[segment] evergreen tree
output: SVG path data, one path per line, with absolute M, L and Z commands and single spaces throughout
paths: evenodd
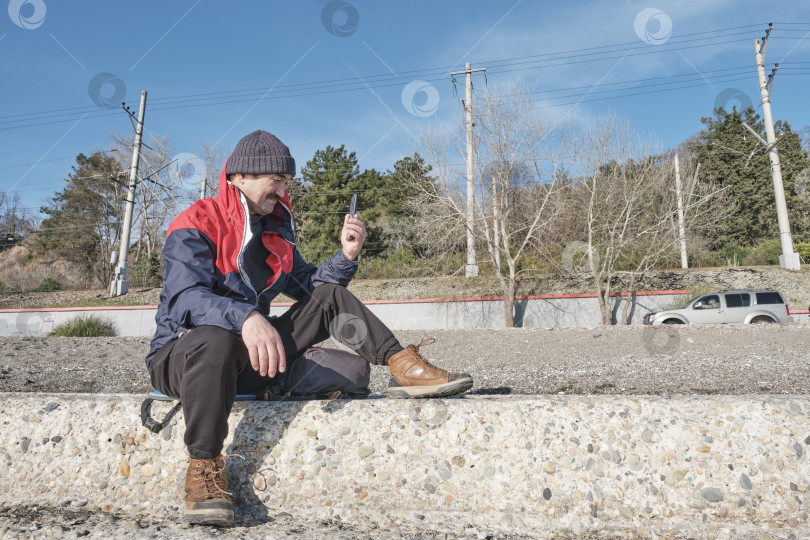
M 407 156 L 395 163 L 393 170 L 387 172 L 385 176 L 385 197 L 381 198 L 378 203 L 385 217 L 382 224 L 388 249 L 395 252 L 405 248 L 411 248 L 418 256 L 426 256 L 430 251 L 428 246 L 419 241 L 419 227 L 415 220 L 414 203 L 420 200 L 420 194 L 435 192 L 435 183 L 433 178 L 430 174 L 432 167 L 425 164 L 424 159 L 416 152 L 413 156 Z
M 358 193 L 358 212 L 365 224 L 367 235 L 363 250 L 364 256 L 388 254 L 407 246 L 416 248 L 412 214 L 407 202 L 420 186 L 432 186 L 433 180 L 428 174 L 430 169 L 418 154 L 404 158 L 396 163 L 393 170 L 383 174 L 373 169 L 360 172 L 355 152 L 348 152 L 342 144 L 337 148 L 330 146 L 318 151 L 301 171 L 301 179 L 295 179 L 288 187 L 296 221 L 299 249 L 307 260 L 319 262 L 333 255 L 339 245 L 339 235 L 353 194 Z
M 317 264 L 333 255 L 340 247 L 340 233 L 343 225 L 344 215 L 348 212 L 352 191 L 359 189 L 358 178 L 360 174 L 355 152 L 348 152 L 342 144 L 339 148 L 329 146 L 316 152 L 314 156 L 301 170 L 301 187 L 295 187 L 290 191 L 297 195 L 294 211 L 299 214 L 300 226 L 299 238 L 300 242 L 299 249 L 307 260 Z
M 745 129 L 743 121 L 759 133 L 764 133 L 763 123 L 753 107 L 749 107 L 740 112 L 735 108 L 728 112 L 721 108 L 715 109 L 712 117 L 705 117 L 701 119 L 706 127 L 688 144 L 701 166 L 700 173 L 706 180 L 726 189 L 727 195 L 734 208 L 721 226 L 707 239 L 713 249 L 717 249 L 729 243 L 745 246 L 752 246 L 766 239 L 777 238 L 779 235 L 769 158 L 762 144 Z M 781 138 L 778 147 L 790 221 L 793 234 L 798 239 L 806 238 L 810 230 L 810 196 L 801 197 L 796 188 L 795 180 L 799 173 L 810 165 L 806 151 L 802 147 L 800 135 L 792 131 L 788 122 L 778 121 L 775 126 L 777 137 Z
M 37 254 L 48 257 L 54 257 L 77 263 L 85 276 L 102 284 L 108 278 L 110 256 L 120 233 L 119 221 L 122 215 L 126 192 L 124 172 L 116 158 L 97 152 L 89 157 L 79 154 L 72 172 L 66 180 L 66 187 L 54 195 L 49 204 L 40 210 L 47 215 L 34 235 L 32 245 Z

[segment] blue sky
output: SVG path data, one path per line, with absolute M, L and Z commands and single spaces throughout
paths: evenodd
M 773 115 L 799 129 L 810 124 L 806 88 L 810 71 L 810 4 L 805 1 L 575 1 L 567 2 L 454 0 L 402 2 L 358 0 L 316 0 L 296 2 L 191 0 L 122 2 L 98 1 L 10 0 L 7 14 L 0 14 L 0 191 L 18 191 L 24 207 L 37 208 L 61 185 L 78 153 L 110 146 L 109 132 L 125 134 L 132 129 L 125 113 L 113 104 L 123 99 L 136 111 L 141 90 L 148 90 L 146 133 L 170 136 L 175 153 L 199 153 L 203 141 L 220 144 L 226 156 L 240 137 L 258 128 L 277 134 L 291 149 L 300 169 L 318 148 L 343 144 L 358 154 L 361 168 L 391 169 L 395 161 L 420 149 L 414 137 L 426 125 L 453 125 L 463 108 L 448 74 L 468 61 L 488 72 L 474 77 L 476 91 L 488 85 L 523 83 L 534 93 L 540 114 L 580 120 L 611 111 L 670 148 L 700 129 L 701 121 L 718 101 L 760 103 L 752 40 L 762 35 L 768 22 L 775 22 L 765 62 L 781 62 L 773 93 Z M 463 78 L 459 77 L 459 95 L 463 95 Z

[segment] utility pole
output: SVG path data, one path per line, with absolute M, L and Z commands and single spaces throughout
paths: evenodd
M 675 154 L 674 158 L 676 187 L 677 207 L 680 244 L 681 264 L 682 269 L 688 269 L 688 262 L 686 248 L 684 217 L 681 182 L 679 167 L 679 155 Z
M 781 267 L 790 270 L 800 270 L 799 254 L 795 253 L 790 228 L 778 153 L 776 146 L 778 141 L 776 139 L 770 103 L 770 90 L 778 65 L 776 64 L 770 76 L 766 81 L 764 60 L 768 37 L 772 29 L 772 23 L 770 23 L 761 44 L 759 39 L 754 40 L 754 44 L 763 112 L 767 141 L 762 141 L 761 137 L 757 136 L 766 146 L 769 156 L 775 193 L 775 198 L 782 251 L 779 259 Z
M 467 260 L 465 272 L 465 277 L 470 278 L 478 275 L 478 269 L 474 238 L 474 209 L 475 187 L 474 181 L 473 142 L 472 97 L 472 81 L 471 76 L 473 72 L 485 71 L 485 68 L 471 69 L 471 65 L 468 61 L 465 66 L 465 71 L 453 72 L 449 74 L 452 76 L 462 74 L 466 74 L 466 98 L 464 102 L 465 114 L 467 160 L 466 161 L 467 191 L 466 217 L 467 229 Z
M 135 130 L 135 139 L 133 147 L 133 155 L 131 163 L 124 221 L 123 226 L 117 267 L 110 288 L 110 297 L 126 294 L 128 290 L 128 283 L 126 279 L 126 270 L 134 203 L 142 138 L 147 92 L 142 90 L 138 119 Z M 128 114 L 132 117 L 132 113 L 127 110 Z

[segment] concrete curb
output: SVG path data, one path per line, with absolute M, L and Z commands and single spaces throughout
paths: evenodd
M 382 399 L 236 404 L 225 451 L 243 454 L 246 460 L 229 459 L 229 474 L 239 511 L 259 519 L 269 511 L 378 524 L 382 529 L 394 523 L 417 523 L 424 528 L 461 533 L 468 524 L 486 531 L 541 536 L 599 531 L 622 536 L 686 536 L 724 538 L 763 534 L 810 537 L 807 492 L 810 487 L 810 396 L 630 396 L 519 396 L 402 401 Z M 76 506 L 179 519 L 187 454 L 184 450 L 182 413 L 159 436 L 139 425 L 141 395 L 0 394 L 3 423 L 0 439 L 0 502 Z M 169 409 L 168 402 L 153 406 L 156 418 Z

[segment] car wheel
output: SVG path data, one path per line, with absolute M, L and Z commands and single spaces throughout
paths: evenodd
M 762 316 L 754 318 L 751 322 L 751 324 L 766 324 L 775 322 L 771 319 L 772 318 Z
M 663 324 L 669 325 L 678 324 L 684 324 L 683 321 L 682 321 L 678 319 L 668 319 L 664 321 L 663 320 Z

